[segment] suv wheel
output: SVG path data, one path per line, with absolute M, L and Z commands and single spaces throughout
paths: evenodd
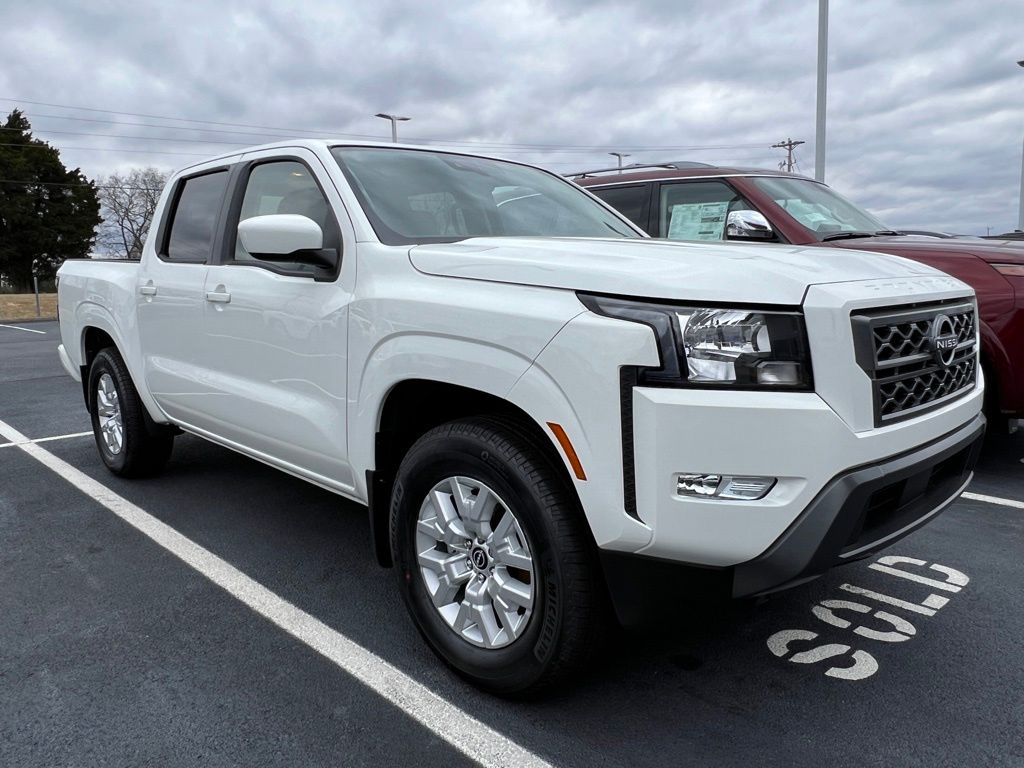
M 390 523 L 391 543 L 402 595 L 416 625 L 434 651 L 463 677 L 491 692 L 510 695 L 539 691 L 579 667 L 595 648 L 602 592 L 591 541 L 582 516 L 559 475 L 526 430 L 509 421 L 481 418 L 453 422 L 431 430 L 415 443 L 401 464 L 393 490 Z
M 88 378 L 89 405 L 94 435 L 101 458 L 111 472 L 124 477 L 139 477 L 155 474 L 161 470 L 169 457 L 173 446 L 173 431 L 152 423 L 146 416 L 144 408 L 121 356 L 115 349 L 107 348 L 98 352 L 91 365 Z

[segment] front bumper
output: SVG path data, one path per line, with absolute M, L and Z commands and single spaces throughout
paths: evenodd
M 620 621 L 627 625 L 641 623 L 646 616 L 674 601 L 698 598 L 730 598 L 754 596 L 782 589 L 820 576 L 832 566 L 863 558 L 893 543 L 935 517 L 958 497 L 971 480 L 984 437 L 985 417 L 978 415 L 938 440 L 883 460 L 850 469 L 832 478 L 790 526 L 762 554 L 739 564 L 721 567 L 681 563 L 660 558 L 602 550 L 601 557 L 609 590 Z

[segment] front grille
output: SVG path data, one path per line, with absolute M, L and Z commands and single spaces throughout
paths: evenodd
M 967 392 L 975 383 L 977 372 L 976 310 L 974 304 L 958 300 L 931 305 L 856 311 L 852 317 L 857 362 L 873 381 L 876 427 L 914 416 Z
M 916 320 L 890 323 L 886 322 L 873 328 L 874 347 L 877 363 L 898 364 L 910 358 L 921 356 L 927 357 L 932 355 L 931 339 L 935 316 Z M 959 344 L 975 339 L 974 309 L 969 310 L 953 313 L 945 313 L 950 319 Z

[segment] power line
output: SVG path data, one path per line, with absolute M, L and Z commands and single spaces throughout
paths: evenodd
M 238 141 L 230 141 L 214 139 L 199 139 L 179 137 L 138 136 L 107 133 L 81 132 L 55 130 L 46 128 L 33 128 L 32 133 L 42 133 L 81 136 L 86 136 L 110 138 L 130 140 L 163 141 L 190 143 L 215 144 L 228 144 L 236 146 L 246 146 Z M 0 127 L 1 131 L 20 131 L 23 129 Z
M 520 148 L 526 150 L 560 149 L 597 152 L 611 148 L 636 151 L 688 151 L 700 149 L 721 149 L 762 147 L 764 143 L 698 147 L 663 145 L 633 146 L 611 145 L 553 144 L 502 142 L 479 140 L 461 140 L 415 137 L 410 137 L 408 141 L 468 146 Z M 339 133 L 333 130 L 272 126 L 157 115 L 34 101 L 7 97 L 0 97 L 4 101 L 65 109 L 78 110 L 125 116 L 222 126 L 250 128 L 289 133 L 303 133 L 354 139 L 387 140 L 375 135 Z M 151 126 L 175 130 L 210 130 L 189 126 Z M 89 119 L 69 116 L 65 119 Z
M 6 179 L 0 179 L 0 183 L 17 184 L 31 186 L 49 186 L 72 187 L 91 187 L 97 189 L 119 189 L 129 191 L 144 191 L 161 192 L 162 188 L 125 185 L 93 184 L 83 183 L 30 181 Z
M 154 128 L 168 130 L 176 130 L 235 135 L 265 137 L 282 135 L 275 133 L 265 133 L 184 126 L 178 126 L 150 123 L 131 122 L 63 115 L 54 115 L 34 113 L 31 119 L 54 119 L 106 124 L 145 128 Z
M 128 149 L 112 147 L 52 147 L 48 145 L 5 143 L 0 143 L 0 147 L 9 147 L 43 149 L 55 149 L 59 151 L 71 150 L 74 151 L 111 151 L 131 153 L 156 154 L 185 156 L 206 157 L 210 157 L 210 153 L 195 153 L 169 152 L 156 150 L 140 149 Z

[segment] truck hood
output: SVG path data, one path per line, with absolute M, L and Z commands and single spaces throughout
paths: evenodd
M 408 253 L 414 268 L 430 275 L 662 299 L 799 305 L 809 285 L 864 280 L 901 278 L 917 275 L 942 274 L 923 264 L 881 254 L 803 246 L 703 243 L 690 243 L 651 239 L 518 238 L 474 238 L 454 243 L 413 246 Z
M 1024 264 L 1024 241 L 1000 241 L 976 239 L 943 239 L 909 236 L 858 238 L 850 240 L 833 241 L 825 244 L 845 248 L 883 252 L 910 258 L 917 256 L 932 255 L 948 256 L 965 255 L 974 256 L 990 263 Z

